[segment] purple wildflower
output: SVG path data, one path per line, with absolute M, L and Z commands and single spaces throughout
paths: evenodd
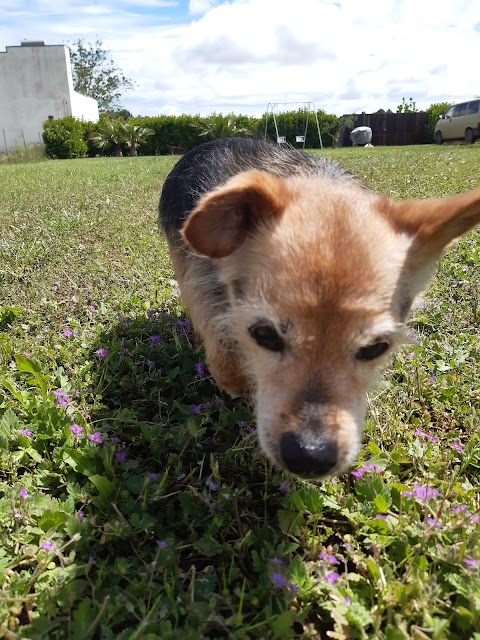
M 25 428 L 20 431 L 20 435 L 24 436 L 25 437 L 31 437 L 33 434 L 29 429 Z
M 464 447 L 456 440 L 454 440 L 452 444 L 452 446 L 458 451 L 456 452 L 463 453 L 464 451 Z
M 56 400 L 58 406 L 63 408 L 68 407 L 70 400 L 68 394 L 64 391 L 60 389 L 58 389 L 53 391 L 53 394 Z
M 130 355 L 131 352 L 130 351 L 128 348 L 124 348 L 123 351 L 124 354 L 129 355 Z
M 272 580 L 275 587 L 279 587 L 284 586 L 285 582 L 285 578 L 283 577 L 282 573 L 278 572 L 274 572 L 272 576 Z
M 299 590 L 298 586 L 290 582 L 279 572 L 274 572 L 272 576 L 273 585 L 278 588 L 285 587 L 294 592 Z
M 103 358 L 107 357 L 109 353 L 108 349 L 104 348 L 100 348 L 96 350 L 95 353 L 97 355 L 101 358 Z
M 287 490 L 292 484 L 292 482 L 288 480 L 286 480 L 277 488 L 280 494 L 284 495 L 287 491 Z
M 463 561 L 468 566 L 473 569 L 474 568 L 478 568 L 480 565 L 480 560 L 478 559 L 474 559 L 464 558 Z
M 146 359 L 145 362 L 146 366 L 151 367 L 155 366 L 155 361 L 150 359 Z
M 436 518 L 430 517 L 428 518 L 427 519 L 427 523 L 430 527 L 431 526 L 438 528 L 441 528 L 442 526 L 441 522 L 439 522 Z
M 85 517 L 85 515 L 83 511 L 81 510 L 79 510 L 77 514 L 77 516 L 79 520 L 83 520 Z
M 344 605 L 346 606 L 350 606 L 351 604 L 351 598 L 347 596 L 344 599 Z
M 89 305 L 89 307 L 88 307 L 91 312 L 96 312 L 96 307 L 95 309 L 94 305 Z
M 75 436 L 79 437 L 83 436 L 84 432 L 84 429 L 79 425 L 75 423 L 69 427 L 69 429 Z
M 55 547 L 52 541 L 48 540 L 50 541 L 45 541 L 40 544 L 41 548 L 49 551 L 53 551 L 55 548 Z
M 191 322 L 192 321 L 188 320 L 177 319 L 177 324 L 180 329 L 180 331 L 181 335 L 186 336 L 187 334 L 187 329 L 191 326 Z
M 199 413 L 201 409 L 205 407 L 206 405 L 203 403 L 201 403 L 197 405 L 193 405 L 191 408 L 191 412 L 195 415 Z
M 198 376 L 202 379 L 206 377 L 205 367 L 204 363 L 203 363 L 200 362 L 195 364 L 195 370 Z
M 275 557 L 271 559 L 271 562 L 276 565 L 284 565 L 283 560 L 282 560 L 279 558 Z
M 325 576 L 325 581 L 329 584 L 333 586 L 340 579 L 340 575 L 339 574 L 335 572 L 331 572 Z
M 427 381 L 429 384 L 433 384 L 434 381 L 435 383 L 436 377 L 435 375 L 432 375 L 428 377 Z
M 148 317 L 152 317 L 155 313 L 155 311 L 151 309 L 148 309 L 147 311 L 147 315 Z
M 62 335 L 65 337 L 72 337 L 73 335 L 73 331 L 69 329 L 65 329 L 62 331 Z
M 18 494 L 20 498 L 24 499 L 28 497 L 28 492 L 25 488 L 21 488 Z
M 409 353 L 405 355 L 405 360 L 409 361 L 413 360 L 414 356 L 414 353 L 412 352 Z
M 338 559 L 332 554 L 329 554 L 325 552 L 321 552 L 319 556 L 321 559 L 333 565 L 339 565 L 340 563 Z
M 152 480 L 157 480 L 158 478 L 158 474 L 149 471 L 147 474 L 148 478 Z
M 208 480 L 208 484 L 210 488 L 214 491 L 218 490 L 218 485 L 211 479 L 213 478 L 209 478 Z
M 384 514 L 376 514 L 375 517 L 375 519 L 387 520 L 387 516 Z
M 435 437 L 417 428 L 416 427 L 415 432 L 416 435 L 427 439 L 433 443 L 437 443 L 439 442 L 438 438 Z
M 96 433 L 88 435 L 88 439 L 92 442 L 96 444 L 103 444 L 102 434 L 100 432 L 96 432 Z
M 153 335 L 149 337 L 151 342 L 153 345 L 157 345 L 161 343 L 161 339 L 159 336 Z
M 463 504 L 456 507 L 452 507 L 451 510 L 454 513 L 459 513 L 467 511 L 468 509 L 467 505 L 463 505 Z
M 358 479 L 362 478 L 363 475 L 367 472 L 375 473 L 379 473 L 383 470 L 380 467 L 368 461 L 367 462 L 366 461 L 362 467 L 361 467 L 356 471 L 351 472 L 354 477 Z
M 416 341 L 418 340 L 418 336 L 415 330 L 411 328 L 407 329 L 407 334 L 408 338 L 412 341 Z
M 420 485 L 415 483 L 413 491 L 402 491 L 401 494 L 407 497 L 414 497 L 420 500 L 425 501 L 430 500 L 441 495 L 438 490 L 430 487 L 426 485 Z
M 124 452 L 116 452 L 115 457 L 119 462 L 125 462 L 126 460 L 126 453 Z
M 169 547 L 169 545 L 166 541 L 157 539 L 156 542 L 159 547 L 163 549 L 165 549 Z
M 126 316 L 123 319 L 126 325 L 130 325 L 134 322 L 133 321 L 130 317 Z

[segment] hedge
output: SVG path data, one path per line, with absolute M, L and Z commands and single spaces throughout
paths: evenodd
M 202 120 L 201 116 L 184 114 L 179 116 L 133 117 L 128 119 L 127 122 L 152 129 L 155 133 L 139 146 L 138 155 L 169 155 L 174 147 L 179 147 L 187 151 L 208 139 L 199 135 L 199 129 L 194 126 Z M 45 122 L 43 135 L 47 156 L 51 158 L 74 158 L 99 155 L 99 151 L 88 139 L 88 132 L 96 131 L 98 123 L 80 121 L 69 116 L 64 118 Z M 286 136 L 287 142 L 297 147 L 304 147 L 296 142 L 296 136 L 304 133 L 306 118 L 306 112 L 284 112 L 276 118 L 280 136 Z M 266 113 L 260 119 L 252 116 L 230 114 L 228 117 L 234 119 L 236 126 L 250 130 L 253 137 L 261 138 L 265 136 Z M 321 111 L 317 112 L 323 142 L 323 146 L 331 146 L 339 121 L 338 117 Z M 314 114 L 309 114 L 305 148 L 319 148 L 318 133 Z M 276 142 L 276 133 L 272 114 L 268 118 L 267 139 Z M 102 155 L 112 155 L 112 151 L 102 152 Z

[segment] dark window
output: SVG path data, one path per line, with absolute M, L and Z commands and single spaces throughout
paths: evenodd
M 462 116 L 465 115 L 466 111 L 467 103 L 463 103 L 455 106 L 454 113 L 454 117 Z
M 49 115 L 48 118 L 49 122 L 50 121 L 54 119 L 53 115 Z
M 480 100 L 474 100 L 476 101 L 469 102 L 467 108 L 467 112 L 466 110 L 467 115 L 471 115 L 476 114 L 478 113 L 480 104 Z

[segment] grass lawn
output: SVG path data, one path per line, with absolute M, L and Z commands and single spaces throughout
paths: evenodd
M 102 640 L 231 638 L 235 640 L 309 638 L 404 640 L 480 638 L 479 410 L 480 404 L 480 232 L 475 231 L 448 250 L 432 285 L 410 318 L 411 342 L 396 353 L 368 402 L 365 445 L 352 472 L 320 485 L 294 480 L 271 466 L 257 448 L 254 419 L 249 404 L 223 396 L 210 379 L 202 351 L 194 348 L 164 242 L 157 229 L 156 208 L 163 181 L 175 161 L 174 157 L 52 161 L 0 167 L 0 639 Z M 325 150 L 377 190 L 399 198 L 451 195 L 480 185 L 479 145 Z

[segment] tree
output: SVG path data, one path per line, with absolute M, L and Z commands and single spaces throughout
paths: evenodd
M 402 98 L 402 102 L 401 104 L 397 106 L 397 108 L 396 112 L 399 113 L 415 113 L 419 111 L 416 106 L 416 102 L 410 97 L 408 103 L 404 97 Z
M 134 83 L 123 75 L 122 71 L 115 65 L 108 51 L 104 50 L 102 41 L 98 40 L 93 44 L 84 44 L 83 40 L 79 39 L 71 47 L 70 52 L 74 89 L 78 92 L 93 98 L 97 100 L 100 113 L 117 110 L 121 107 L 119 101 L 122 93 L 133 89 Z

